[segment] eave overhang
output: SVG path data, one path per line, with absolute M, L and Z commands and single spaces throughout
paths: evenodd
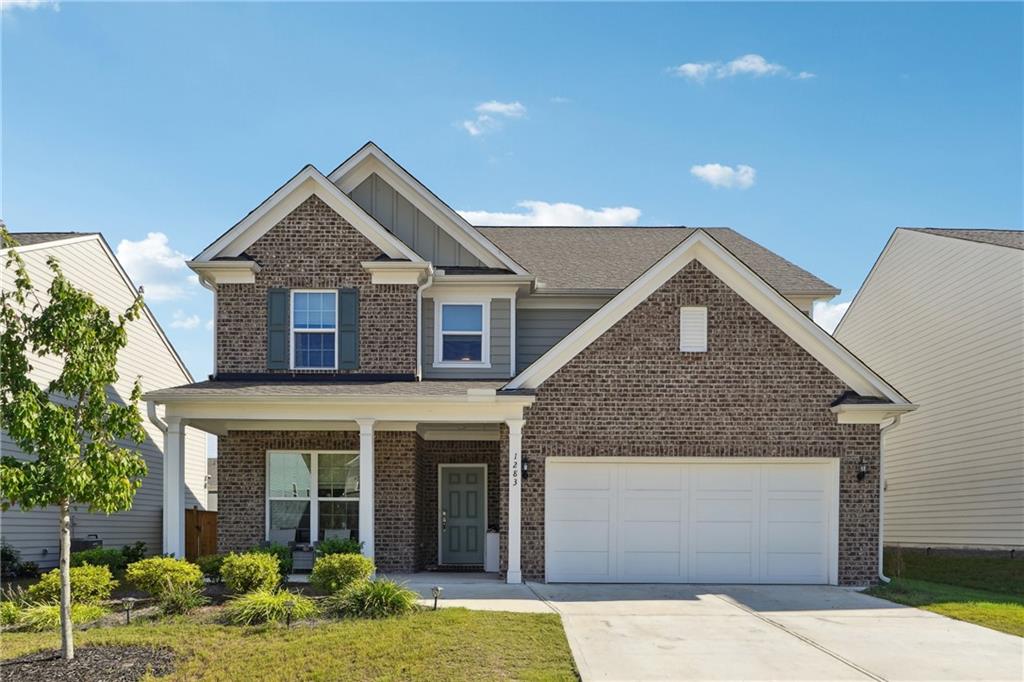
M 829 410 L 836 415 L 839 424 L 882 424 L 896 417 L 916 410 L 919 406 L 912 404 L 871 403 L 873 404 L 841 404 L 832 406 Z

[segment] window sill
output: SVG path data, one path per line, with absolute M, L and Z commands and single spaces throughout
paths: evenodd
M 491 369 L 491 362 L 475 362 L 443 361 L 439 362 L 435 361 L 433 364 L 433 368 L 470 368 Z

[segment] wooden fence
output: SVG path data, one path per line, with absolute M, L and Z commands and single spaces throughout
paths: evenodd
M 187 560 L 193 560 L 197 557 L 217 553 L 217 512 L 201 510 L 197 508 L 185 509 L 185 552 Z

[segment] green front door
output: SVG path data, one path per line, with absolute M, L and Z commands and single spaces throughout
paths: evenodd
M 485 494 L 486 468 L 481 465 L 440 465 L 440 563 L 444 565 L 482 565 L 484 561 L 484 543 L 486 526 L 485 511 Z

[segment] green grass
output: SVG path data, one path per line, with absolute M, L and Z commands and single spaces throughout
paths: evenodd
M 1018 636 L 1024 637 L 1024 597 L 905 578 L 893 578 L 890 584 L 873 587 L 866 593 L 898 603 L 916 607 L 960 620 L 973 623 Z
M 97 628 L 76 632 L 76 646 L 104 644 L 161 646 L 173 649 L 183 657 L 170 679 L 195 680 L 319 680 L 353 678 L 363 680 L 491 679 L 578 680 L 559 617 L 554 614 L 525 614 L 469 611 L 455 607 L 381 620 L 351 620 L 294 625 L 290 630 L 282 627 L 237 627 L 204 623 L 185 617 L 128 626 Z M 1 657 L 7 659 L 59 645 L 57 633 L 4 633 Z
M 904 549 L 900 551 L 888 547 L 885 552 L 885 571 L 888 576 L 946 584 L 1024 597 L 1024 559 L 992 556 L 951 556 L 947 554 L 927 554 L 922 550 Z

